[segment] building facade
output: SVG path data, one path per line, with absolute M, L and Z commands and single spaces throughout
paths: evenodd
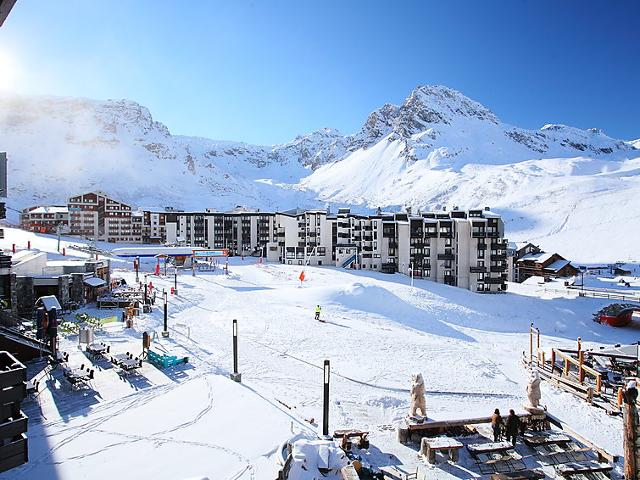
M 166 211 L 165 216 L 165 242 L 173 244 L 184 244 L 196 247 L 201 247 L 215 249 L 228 249 L 232 255 L 257 256 L 266 256 L 267 244 L 275 239 L 275 224 L 276 214 L 238 207 L 230 212 L 219 212 L 209 209 L 202 212 L 186 212 Z
M 69 211 L 67 206 L 35 206 L 29 208 L 23 209 L 20 214 L 20 225 L 22 229 L 33 232 L 54 234 L 59 232 L 62 233 L 69 232 L 70 220 Z
M 480 292 L 498 292 L 506 290 L 510 270 L 507 243 L 504 237 L 504 224 L 500 216 L 487 209 L 426 212 L 377 213 L 373 215 L 356 214 L 343 207 L 334 214 L 322 209 L 310 210 L 296 209 L 280 212 L 265 212 L 238 207 L 228 213 L 211 210 L 188 212 L 167 208 L 161 212 L 145 211 L 136 213 L 127 205 L 97 192 L 72 197 L 69 201 L 68 214 L 71 234 L 112 242 L 172 244 L 212 249 L 227 249 L 231 255 L 261 256 L 270 261 L 291 265 L 326 265 L 391 273 L 399 273 Z
M 388 273 L 401 273 L 479 292 L 505 292 L 508 277 L 507 242 L 504 238 L 504 225 L 500 216 L 488 210 L 433 212 L 413 215 L 408 212 L 367 216 L 351 214 L 348 209 L 339 209 L 335 216 L 322 211 L 293 210 L 276 214 L 277 240 L 269 244 L 267 259 L 291 265 L 330 265 L 366 269 Z
M 138 215 L 136 219 L 136 228 L 134 228 L 134 217 L 131 206 L 111 198 L 100 192 L 91 192 L 69 198 L 68 206 L 70 217 L 70 234 L 79 235 L 97 240 L 111 242 L 121 242 L 142 243 L 142 226 Z

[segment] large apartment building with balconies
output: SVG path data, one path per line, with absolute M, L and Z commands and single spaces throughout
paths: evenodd
M 69 198 L 68 207 L 70 219 L 70 234 L 79 235 L 97 240 L 112 242 L 125 242 L 138 243 L 142 242 L 141 227 L 141 221 L 136 219 L 136 228 L 134 228 L 133 215 L 131 206 L 113 199 L 101 192 L 91 192 Z
M 276 240 L 275 214 L 238 207 L 230 212 L 217 212 L 209 209 L 202 212 L 181 212 L 165 211 L 165 240 L 169 243 L 185 243 L 192 246 L 216 249 L 228 249 L 232 255 L 261 255 L 266 256 L 266 248 L 268 243 Z

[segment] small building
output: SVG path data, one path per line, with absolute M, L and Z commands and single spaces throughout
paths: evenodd
M 579 270 L 571 264 L 571 262 L 560 255 L 556 253 L 537 252 L 524 255 L 521 259 L 517 260 L 517 278 L 520 283 L 532 276 L 537 276 L 547 278 L 569 277 L 577 274 Z
M 39 233 L 45 233 L 49 234 L 60 233 L 65 233 L 69 231 L 69 223 L 70 221 L 69 210 L 67 206 L 36 206 L 23 209 L 20 215 L 20 227 L 24 230 Z

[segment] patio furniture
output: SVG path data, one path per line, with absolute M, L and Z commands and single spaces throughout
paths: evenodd
M 82 385 L 87 385 L 94 377 L 94 370 L 89 368 L 85 369 L 83 364 L 78 368 L 69 368 L 65 367 L 63 370 L 63 374 L 66 379 L 74 388 Z
M 102 342 L 94 342 L 86 345 L 86 350 L 93 358 L 100 357 L 104 357 L 104 355 L 109 353 L 111 347 Z
M 128 373 L 133 372 L 142 367 L 142 360 L 137 357 L 135 357 L 130 353 L 128 352 L 124 354 L 118 354 L 111 357 L 111 362 L 115 365 L 119 367 L 123 372 Z
M 458 450 L 463 448 L 463 444 L 455 439 L 448 437 L 442 437 L 430 438 L 424 437 L 421 441 L 421 448 L 420 453 L 425 456 L 430 464 L 436 464 L 436 453 L 441 452 L 447 455 L 450 460 L 455 463 L 458 461 L 459 454 Z

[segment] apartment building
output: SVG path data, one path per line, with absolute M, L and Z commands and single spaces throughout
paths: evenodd
M 131 206 L 111 198 L 101 192 L 92 192 L 69 198 L 68 205 L 70 216 L 70 230 L 72 235 L 81 235 L 85 237 L 108 242 L 123 242 L 142 243 L 142 227 L 139 215 L 136 215 L 136 228 L 134 228 L 133 214 Z
M 274 214 L 275 237 L 267 244 L 267 260 L 279 262 L 291 265 L 332 265 L 335 260 L 335 253 L 332 247 L 332 222 L 325 210 L 303 210 L 298 208 Z
M 63 233 L 69 231 L 70 220 L 69 211 L 67 206 L 34 206 L 22 210 L 20 214 L 20 225 L 22 229 L 33 232 L 42 233 Z
M 239 207 L 229 212 L 219 212 L 209 209 L 202 212 L 165 212 L 165 221 L 166 243 L 184 243 L 191 246 L 215 249 L 228 249 L 232 255 L 258 255 L 266 256 L 267 244 L 275 240 L 275 214 Z
M 479 292 L 497 292 L 506 290 L 507 272 L 507 243 L 504 237 L 504 226 L 500 216 L 488 210 L 433 212 L 414 215 L 410 213 L 379 213 L 369 216 L 352 214 L 348 209 L 340 209 L 334 215 L 321 211 L 294 210 L 275 214 L 278 242 L 269 244 L 267 260 L 296 265 L 332 265 L 393 273 L 397 272 Z
M 162 212 L 152 212 L 146 210 L 142 212 L 141 227 L 141 231 L 142 243 L 149 244 L 160 244 L 165 243 L 167 237 L 166 230 L 166 217 L 168 212 L 175 212 L 175 210 L 169 208 Z

